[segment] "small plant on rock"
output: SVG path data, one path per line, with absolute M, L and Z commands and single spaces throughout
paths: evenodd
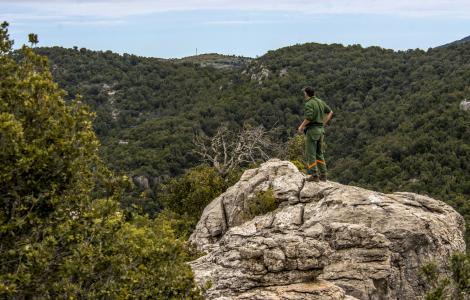
M 265 214 L 273 211 L 278 208 L 279 204 L 278 200 L 274 196 L 273 189 L 269 189 L 265 191 L 258 191 L 254 197 L 248 200 L 247 206 L 244 214 L 243 215 L 243 220 L 248 220 L 252 219 L 256 216 Z
M 445 300 L 449 299 L 462 300 L 469 299 L 470 293 L 470 262 L 468 254 L 456 253 L 450 257 L 449 264 L 451 275 L 441 273 L 437 264 L 433 262 L 428 263 L 421 268 L 421 273 L 427 285 L 427 292 L 425 296 L 425 300 Z
M 305 171 L 304 152 L 305 144 L 304 137 L 300 135 L 296 135 L 296 136 L 289 138 L 288 142 L 287 143 L 287 159 L 295 165 L 300 171 Z

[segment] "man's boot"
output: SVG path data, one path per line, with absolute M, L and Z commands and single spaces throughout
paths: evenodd
M 319 180 L 322 181 L 327 181 L 327 177 L 326 174 L 322 174 L 321 176 L 320 174 Z
M 309 175 L 311 176 L 307 177 L 306 181 L 313 182 L 319 182 L 320 180 L 319 176 L 317 175 Z

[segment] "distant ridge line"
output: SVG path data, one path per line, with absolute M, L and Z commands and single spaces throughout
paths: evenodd
M 470 42 L 470 36 L 468 36 L 464 38 L 450 43 L 448 43 L 434 48 L 444 48 L 448 47 L 452 45 L 461 44 L 465 43 Z

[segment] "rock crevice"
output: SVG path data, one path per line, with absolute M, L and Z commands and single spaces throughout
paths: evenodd
M 271 160 L 258 168 L 246 171 L 238 182 L 207 206 L 190 240 L 207 254 L 191 263 L 197 281 L 202 285 L 210 281 L 211 286 L 206 295 L 209 299 L 417 299 L 423 294 L 422 283 L 418 273 L 421 265 L 430 260 L 441 262 L 454 252 L 465 250 L 463 235 L 464 219 L 450 207 L 442 202 L 423 196 L 410 193 L 384 194 L 331 182 L 307 182 L 304 175 L 289 161 Z M 258 192 L 272 189 L 275 199 L 282 204 L 274 211 L 247 221 L 243 218 L 248 201 Z

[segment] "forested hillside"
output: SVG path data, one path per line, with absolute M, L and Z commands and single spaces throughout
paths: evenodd
M 364 48 L 360 46 L 324 45 L 311 43 L 278 49 L 246 63 L 239 69 L 219 69 L 190 62 L 176 62 L 103 52 L 94 52 L 83 49 L 41 48 L 36 50 L 49 57 L 54 77 L 72 98 L 79 92 L 98 114 L 95 124 L 96 131 L 103 145 L 102 153 L 114 169 L 131 175 L 148 177 L 152 188 L 157 189 L 159 183 L 200 163 L 200 159 L 192 152 L 194 132 L 202 131 L 211 136 L 220 124 L 227 122 L 233 127 L 262 124 L 267 128 L 279 127 L 278 142 L 283 144 L 293 135 L 302 118 L 303 102 L 300 90 L 304 85 L 312 85 L 317 89 L 319 97 L 327 101 L 335 112 L 334 120 L 327 130 L 327 156 L 332 180 L 384 191 L 411 191 L 430 195 L 451 203 L 469 219 L 470 213 L 466 200 L 470 197 L 470 114 L 459 110 L 459 102 L 470 95 L 470 44 L 453 45 L 446 48 L 397 52 L 376 47 Z M 152 201 L 159 201 L 156 195 Z
M 444 47 L 449 47 L 447 46 L 458 44 L 470 42 L 470 36 L 468 36 L 466 37 L 461 39 L 450 43 L 448 43 L 438 47 L 438 48 L 441 47 L 441 48 Z
M 105 147 L 104 151 L 107 157 L 112 157 L 112 164 L 115 169 L 129 171 L 150 176 L 166 177 L 181 173 L 186 167 L 194 165 L 195 158 L 190 152 L 190 138 L 194 130 L 201 126 L 212 127 L 211 120 L 199 121 L 198 111 L 209 100 L 216 99 L 218 92 L 218 84 L 224 80 L 222 74 L 190 63 L 173 63 L 151 58 L 143 58 L 130 55 L 120 56 L 110 52 L 94 52 L 83 49 L 77 51 L 60 48 L 38 49 L 39 53 L 49 56 L 54 76 L 61 86 L 69 93 L 69 97 L 73 98 L 78 92 L 97 113 L 98 117 L 95 121 L 95 129 Z

